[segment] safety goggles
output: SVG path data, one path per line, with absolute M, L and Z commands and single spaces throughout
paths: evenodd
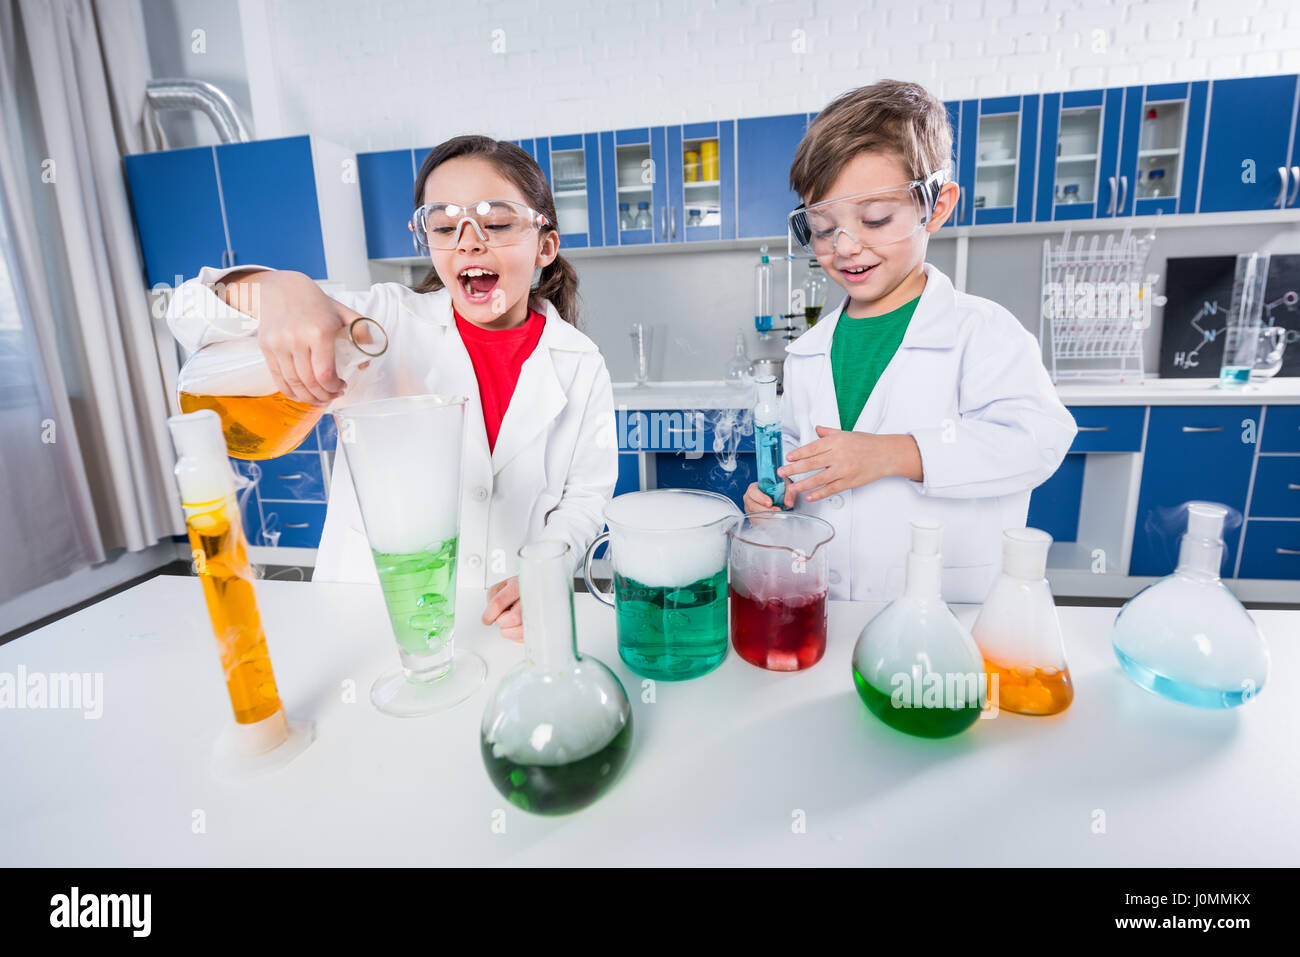
M 507 246 L 519 243 L 534 229 L 541 230 L 551 225 L 546 216 L 516 202 L 501 200 L 483 200 L 470 205 L 442 202 L 426 203 L 416 209 L 408 225 L 418 246 L 423 249 L 456 249 L 464 223 L 470 224 L 484 244 L 490 247 Z
M 948 169 L 940 169 L 926 177 L 896 186 L 798 207 L 789 216 L 790 228 L 795 239 L 804 250 L 819 256 L 835 252 L 841 235 L 845 235 L 857 246 L 876 247 L 902 241 L 923 228 L 931 219 L 940 189 L 948 180 Z

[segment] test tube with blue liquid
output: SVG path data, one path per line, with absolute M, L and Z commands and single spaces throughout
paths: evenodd
M 783 464 L 782 427 L 779 402 L 776 392 L 776 380 L 774 376 L 766 376 L 756 379 L 758 394 L 753 414 L 758 473 L 758 485 L 761 491 L 769 497 L 774 505 L 784 510 L 788 510 L 785 505 L 785 480 L 777 475 L 777 469 Z

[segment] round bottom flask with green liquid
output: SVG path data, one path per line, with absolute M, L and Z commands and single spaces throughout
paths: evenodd
M 853 672 L 856 689 L 870 711 L 891 727 L 911 735 L 932 738 L 947 737 L 968 729 L 980 716 L 985 693 L 985 671 L 979 649 L 968 630 L 960 624 L 941 597 L 940 523 L 932 520 L 912 521 L 912 548 L 909 554 L 905 592 L 869 621 L 858 638 L 853 655 Z
M 489 777 L 499 792 L 514 806 L 536 814 L 553 815 L 569 813 L 590 805 L 612 786 L 628 759 L 632 738 L 632 712 L 624 688 L 616 676 L 597 658 L 577 653 L 573 603 L 573 560 L 568 544 L 542 540 L 521 547 L 519 575 L 524 637 L 525 661 L 504 677 L 486 707 L 481 728 L 481 751 Z

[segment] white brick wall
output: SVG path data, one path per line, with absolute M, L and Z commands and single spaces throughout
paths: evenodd
M 922 81 L 944 99 L 1300 70 L 1298 0 L 950 0 L 751 0 L 369 0 L 267 0 L 282 128 L 256 130 L 259 137 L 310 132 L 361 150 L 431 145 L 453 134 L 472 131 L 508 138 L 818 109 L 839 92 L 886 76 Z M 795 31 L 801 31 L 807 53 L 793 52 Z M 504 39 L 505 53 L 492 53 L 496 37 Z

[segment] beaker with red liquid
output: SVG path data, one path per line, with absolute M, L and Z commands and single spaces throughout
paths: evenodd
M 795 671 L 811 667 L 826 653 L 828 562 L 826 545 L 834 536 L 833 528 L 824 520 L 795 512 L 750 513 L 729 534 L 732 539 L 729 561 L 731 639 L 738 656 L 756 666 L 775 671 Z

